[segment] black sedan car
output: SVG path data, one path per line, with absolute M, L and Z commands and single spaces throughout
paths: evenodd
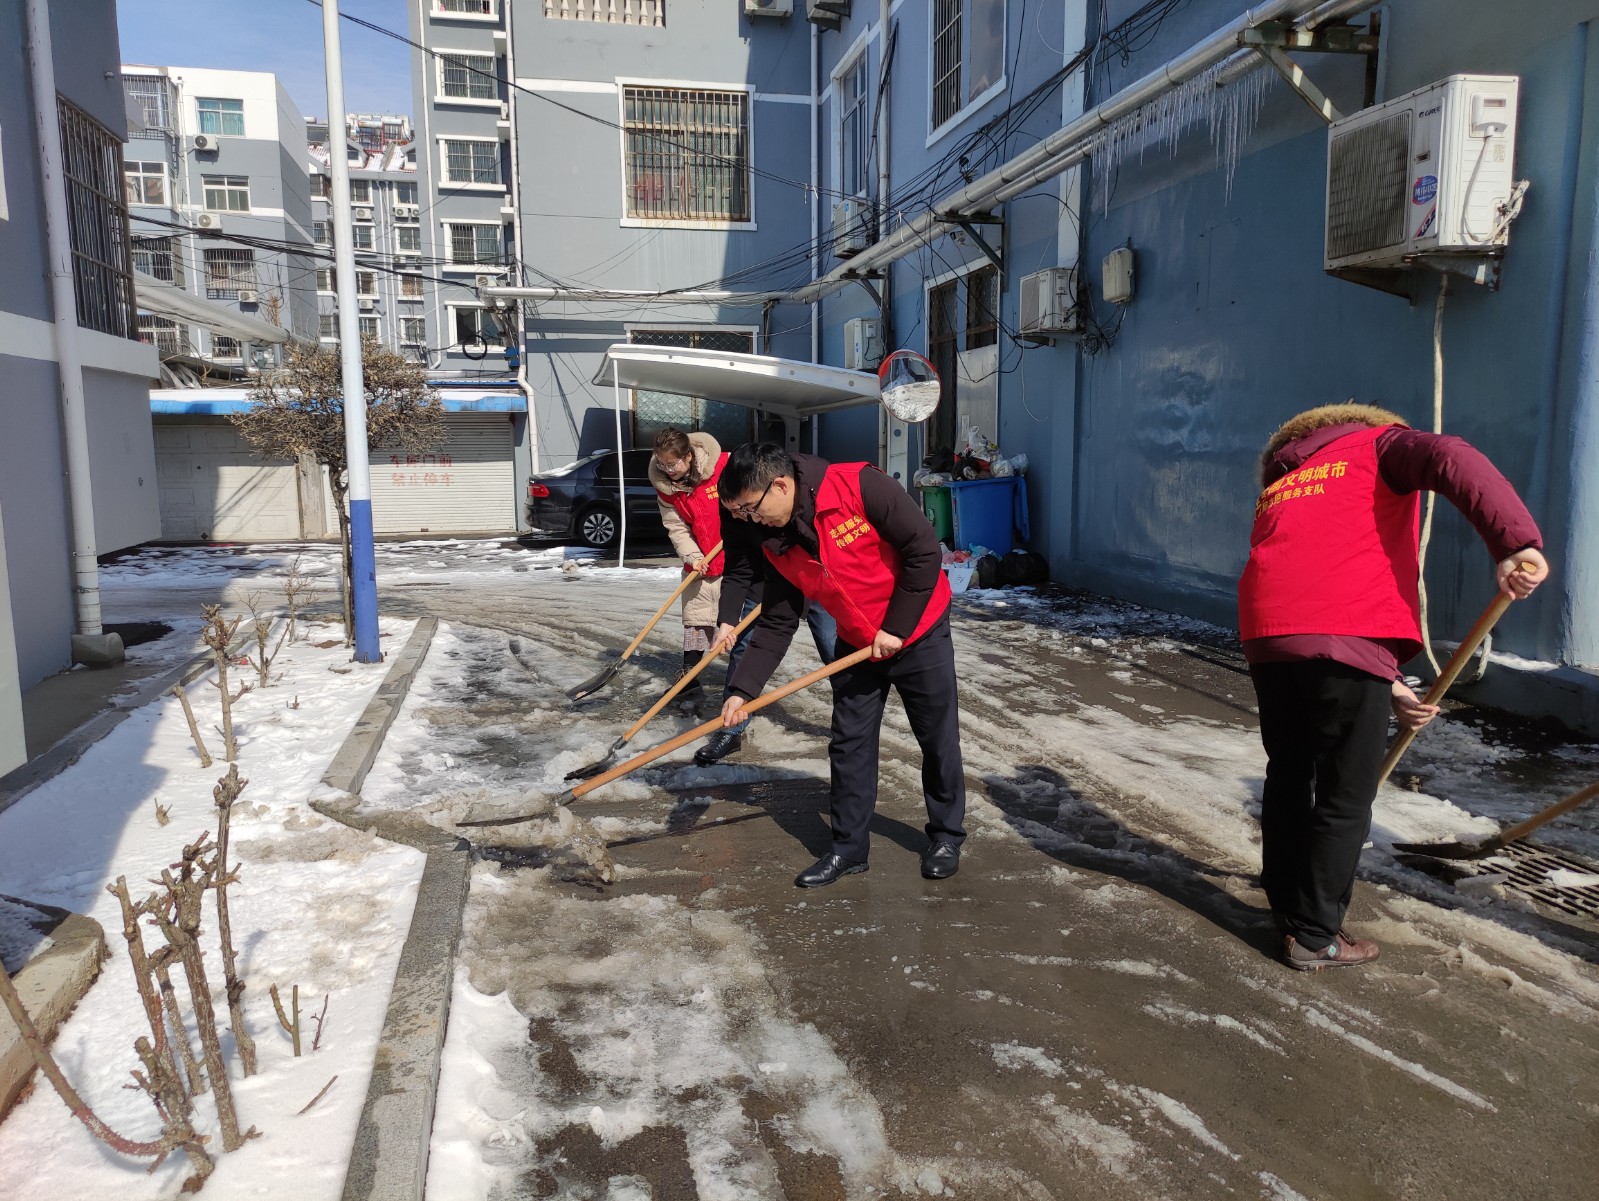
M 600 452 L 553 471 L 532 475 L 528 485 L 528 522 L 533 528 L 602 549 L 612 547 L 619 536 L 619 459 L 625 472 L 629 537 L 655 541 L 665 539 L 654 487 L 648 481 L 649 450 L 629 450 L 619 455 L 613 451 Z

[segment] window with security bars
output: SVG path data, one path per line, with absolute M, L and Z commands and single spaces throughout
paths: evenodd
M 374 246 L 374 227 L 368 224 L 352 225 L 353 243 L 354 248 L 360 250 L 371 250 Z
M 959 341 L 957 297 L 960 280 L 952 280 L 929 290 L 928 296 L 927 355 L 941 381 L 940 404 L 925 428 L 926 445 L 929 452 L 952 449 L 954 444 L 954 398 L 957 374 Z
M 998 318 L 997 313 L 998 269 L 991 266 L 971 272 L 965 277 L 966 301 L 965 349 L 970 350 L 996 344 L 998 340 Z
M 132 244 L 132 262 L 134 270 L 160 280 L 182 286 L 185 282 L 184 262 L 181 247 L 174 236 L 159 237 L 134 237 Z
M 363 179 L 351 179 L 350 183 L 351 205 L 369 205 L 371 201 L 371 181 Z
M 959 111 L 963 103 L 961 88 L 961 36 L 962 0 L 934 0 L 932 95 L 932 125 L 936 128 L 946 123 Z
M 130 238 L 120 139 L 78 107 L 58 97 L 58 111 L 74 280 L 78 325 L 123 338 L 135 338 L 137 333 Z
M 718 91 L 641 86 L 624 86 L 625 212 L 628 218 L 656 220 L 705 220 L 743 223 L 751 220 L 749 142 L 749 94 L 742 91 Z
M 255 290 L 257 286 L 254 252 L 249 248 L 208 248 L 203 250 L 207 297 L 211 299 L 236 299 L 240 289 Z
M 199 133 L 244 137 L 245 129 L 244 125 L 243 102 L 239 99 L 207 98 L 196 98 Z
M 850 195 L 865 196 L 868 176 L 867 149 L 869 144 L 868 119 L 869 78 L 867 68 L 867 56 L 864 51 L 839 81 L 840 102 L 839 146 L 840 150 L 841 190 Z
M 316 174 L 311 174 L 310 179 L 312 198 L 331 199 L 331 180 L 329 176 Z
M 581 20 L 605 23 L 656 26 L 664 25 L 665 0 L 545 0 L 544 8 L 546 19 Z
M 363 317 L 359 317 L 360 334 L 362 338 L 376 340 L 379 336 L 379 323 L 376 317 Z
M 204 208 L 211 211 L 249 212 L 250 200 L 248 178 L 244 176 L 214 176 L 203 176 Z
M 446 15 L 494 16 L 496 12 L 496 0 L 433 0 L 433 12 Z
M 932 30 L 931 127 L 936 130 L 960 114 L 963 108 L 1004 78 L 1005 0 L 934 0 Z
M 500 169 L 500 143 L 496 140 L 479 140 L 447 139 L 443 142 L 444 182 L 451 184 L 474 184 L 497 185 L 501 184 Z
M 465 265 L 481 264 L 498 265 L 501 261 L 501 231 L 497 225 L 466 223 L 448 223 L 446 226 L 451 264 Z
M 371 271 L 359 271 L 356 273 L 357 295 L 363 297 L 375 297 L 377 294 L 376 273 Z
M 319 315 L 320 326 L 319 331 L 319 337 L 324 340 L 336 340 L 338 336 L 338 315 L 325 313 Z
M 688 432 L 703 431 L 713 435 L 726 451 L 752 440 L 756 435 L 755 410 L 741 405 L 639 389 L 633 394 L 634 446 L 650 446 L 659 430 L 672 427 Z M 686 347 L 745 353 L 754 351 L 754 335 L 745 331 L 706 329 L 630 330 L 629 341 L 636 344 Z
M 316 276 L 316 285 L 318 291 L 331 293 L 335 291 L 334 269 L 330 268 L 317 269 Z
M 402 317 L 399 321 L 401 343 L 407 345 L 421 345 L 426 343 L 426 319 L 421 317 Z
M 163 358 L 187 355 L 190 351 L 188 332 L 188 327 L 172 319 L 153 314 L 140 312 L 137 317 L 138 340 L 145 343 L 155 345 Z
M 314 221 L 313 226 L 313 239 L 315 244 L 319 246 L 328 246 L 332 245 L 331 223 L 327 221 Z
M 496 58 L 492 55 L 464 54 L 443 54 L 440 58 L 441 96 L 452 99 L 493 100 L 498 99 L 498 81 L 496 77 Z
M 172 90 L 166 78 L 159 76 L 125 75 L 122 80 L 125 96 L 138 107 L 141 113 L 141 122 L 145 132 L 170 132 L 174 131 L 172 95 Z
M 400 299 L 405 300 L 419 300 L 423 298 L 423 279 L 418 275 L 405 274 L 400 276 Z
M 143 161 L 129 160 L 124 162 L 124 177 L 126 189 L 126 200 L 129 205 L 167 206 L 167 175 L 165 163 L 160 161 Z
M 213 359 L 239 359 L 241 355 L 240 342 L 235 338 L 213 333 L 211 350 Z

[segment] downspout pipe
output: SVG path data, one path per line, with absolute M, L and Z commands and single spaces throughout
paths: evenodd
M 1236 58 L 1241 69 L 1249 69 L 1254 52 L 1240 52 L 1238 40 L 1242 31 L 1269 21 L 1284 20 L 1307 26 L 1343 18 L 1376 6 L 1381 0 L 1334 0 L 1330 4 L 1311 0 L 1270 0 L 1241 14 L 1180 55 L 1118 92 L 1115 96 L 987 174 L 936 202 L 929 211 L 904 225 L 809 286 L 795 293 L 794 299 L 802 302 L 845 285 L 851 278 L 895 260 L 956 228 L 949 218 L 978 213 L 1025 190 L 1081 161 L 1087 155 L 1086 142 L 1111 124 L 1225 59 Z
M 889 201 L 890 195 L 890 55 L 892 44 L 890 36 L 891 0 L 880 0 L 878 32 L 879 52 L 879 73 L 877 127 L 878 162 L 877 173 L 878 230 L 880 235 L 887 230 L 890 217 Z M 883 263 L 880 290 L 881 299 L 879 319 L 883 333 L 885 349 L 892 349 L 894 339 L 894 293 L 891 262 Z M 891 416 L 886 406 L 880 406 L 880 466 L 891 474 L 889 458 L 893 432 Z M 909 437 L 910 431 L 908 426 L 899 431 L 902 440 Z M 907 454 L 906 475 L 911 473 Z
M 820 68 L 820 27 L 811 22 L 809 32 L 811 97 L 809 130 L 810 138 L 811 228 L 812 235 L 811 278 L 813 287 L 819 276 L 823 249 L 822 244 L 820 194 L 820 123 L 821 119 Z M 821 297 L 818 293 L 810 298 L 811 358 L 813 363 L 821 364 Z M 811 454 L 820 454 L 819 428 L 821 415 L 812 415 L 811 420 Z
M 121 636 L 104 631 L 102 624 L 88 427 L 67 206 L 66 182 L 60 131 L 48 0 L 28 0 L 27 15 L 29 65 L 37 130 L 37 148 L 45 210 L 47 266 L 53 309 L 53 339 L 57 362 L 66 459 L 74 592 L 75 632 L 71 639 L 71 661 L 92 666 L 110 666 L 125 658 Z
M 540 466 L 536 408 L 528 371 L 528 357 L 522 312 L 518 308 L 514 324 L 514 335 L 518 351 L 517 386 L 523 395 L 526 408 L 529 463 L 530 474 L 539 474 Z M 525 261 L 526 255 L 520 199 L 519 146 L 517 89 L 509 88 L 506 96 L 509 143 L 511 189 L 510 194 L 514 208 L 512 223 L 518 261 Z M 506 4 L 504 14 L 506 38 L 506 78 L 514 80 L 516 76 L 514 66 L 514 5 Z

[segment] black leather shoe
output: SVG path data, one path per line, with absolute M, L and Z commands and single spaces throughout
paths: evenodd
M 698 749 L 694 756 L 694 762 L 699 765 L 706 766 L 712 765 L 739 751 L 742 746 L 742 735 L 725 729 L 712 734 L 703 746 Z
M 802 888 L 813 888 L 829 885 L 846 875 L 866 872 L 869 866 L 866 862 L 849 860 L 835 853 L 825 855 L 809 868 L 799 874 L 795 879 L 795 885 Z
M 944 879 L 954 875 L 959 870 L 960 851 L 958 847 L 946 842 L 933 842 L 921 857 L 921 875 L 927 879 Z

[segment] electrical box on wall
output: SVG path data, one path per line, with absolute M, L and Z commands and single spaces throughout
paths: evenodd
M 1519 83 L 1518 76 L 1454 75 L 1329 125 L 1325 253 L 1325 269 L 1401 267 L 1429 255 L 1489 255 L 1502 253 L 1520 193 L 1513 174 Z
M 860 199 L 848 199 L 834 203 L 832 220 L 834 253 L 839 259 L 847 258 L 866 250 L 872 241 L 871 222 L 871 210 L 865 201 Z
M 884 358 L 882 327 L 880 319 L 872 317 L 858 317 L 846 321 L 844 325 L 844 365 L 846 369 L 863 371 L 876 370 Z
M 1124 304 L 1130 302 L 1134 294 L 1134 252 L 1130 246 L 1123 246 L 1109 253 L 1102 261 L 1102 296 L 1107 303 Z
M 1082 332 L 1078 297 L 1077 272 L 1075 268 L 1055 267 L 1024 276 L 1020 282 L 1020 333 L 1025 337 L 1040 340 Z

